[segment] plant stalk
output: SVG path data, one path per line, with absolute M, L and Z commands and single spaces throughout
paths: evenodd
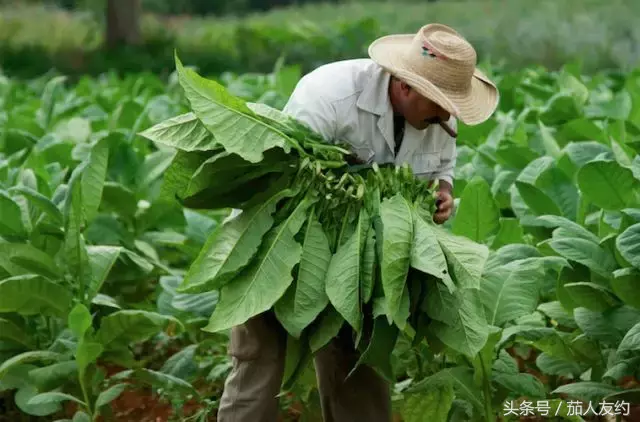
M 490 381 L 485 367 L 485 363 L 481 354 L 477 357 L 480 359 L 480 363 L 482 374 L 484 396 L 485 418 L 486 422 L 494 422 L 495 418 L 492 407 L 491 396 Z
M 90 420 L 94 421 L 93 420 L 93 413 L 89 399 L 88 393 L 86 387 L 84 377 L 85 379 L 85 372 L 84 370 L 79 372 L 79 380 L 82 391 L 87 412 L 89 413 Z
M 423 372 L 424 374 L 423 365 L 424 367 L 423 362 L 420 354 L 419 351 L 414 349 L 414 351 L 418 373 L 417 374 L 417 379 L 419 380 L 423 379 Z

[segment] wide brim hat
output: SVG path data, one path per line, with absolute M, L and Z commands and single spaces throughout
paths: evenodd
M 438 24 L 424 25 L 416 34 L 404 34 L 384 36 L 376 40 L 369 46 L 368 53 L 370 58 L 391 74 L 406 83 L 422 95 L 438 104 L 452 115 L 468 125 L 474 125 L 484 122 L 495 112 L 499 99 L 499 93 L 495 84 L 477 68 L 477 53 L 469 42 L 456 31 L 446 25 Z

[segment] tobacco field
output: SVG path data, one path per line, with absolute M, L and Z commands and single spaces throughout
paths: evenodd
M 215 83 L 178 62 L 168 82 L 150 74 L 85 76 L 73 81 L 52 73 L 26 82 L 0 76 L 0 421 L 213 421 L 231 360 L 226 354 L 229 327 L 271 307 L 290 334 L 281 408 L 281 421 L 321 421 L 311 355 L 345 324 L 359 334 L 353 341 L 365 352 L 364 359 L 392 383 L 396 421 L 505 421 L 538 420 L 576 421 L 617 420 L 632 421 L 640 417 L 640 71 L 584 74 L 573 64 L 553 73 L 533 66 L 514 73 L 487 69 L 502 90 L 500 108 L 490 121 L 478 127 L 459 126 L 455 185 L 456 213 L 443 227 L 430 223 L 431 197 L 404 169 L 372 169 L 341 179 L 340 186 L 354 185 L 330 206 L 344 206 L 345 212 L 331 213 L 318 186 L 334 186 L 340 175 L 314 186 L 316 169 L 300 158 L 325 162 L 324 176 L 342 164 L 343 153 L 323 145 L 280 113 L 300 76 L 300 68 L 278 62 L 270 74 L 225 74 Z M 230 210 L 240 204 L 252 210 L 247 218 L 223 224 Z M 326 281 L 309 270 L 311 262 L 325 268 Z M 269 189 L 262 197 L 245 188 L 253 183 Z M 219 249 L 224 239 L 236 242 L 221 259 Z M 304 286 L 316 298 L 309 307 L 302 298 Z M 281 257 L 274 274 L 262 263 Z M 400 252 L 391 241 L 412 245 Z M 234 130 L 223 123 L 238 119 Z M 356 211 L 349 203 L 364 204 Z

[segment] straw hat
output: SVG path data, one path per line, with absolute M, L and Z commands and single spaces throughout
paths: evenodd
M 421 28 L 415 35 L 411 34 L 391 35 L 382 37 L 374 41 L 369 47 L 368 53 L 373 60 L 386 70 L 411 86 L 421 94 L 435 102 L 464 123 L 470 125 L 478 124 L 488 119 L 496 109 L 500 97 L 495 84 L 476 68 L 477 58 L 475 48 L 457 32 L 448 26 L 440 24 L 430 24 Z

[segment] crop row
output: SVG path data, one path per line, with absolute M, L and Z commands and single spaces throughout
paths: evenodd
M 146 73 L 121 79 L 107 74 L 70 84 L 60 77 L 43 77 L 26 83 L 0 79 L 0 238 L 0 391 L 21 413 L 91 420 L 114 411 L 118 398 L 138 384 L 150 386 L 173 405 L 178 421 L 186 403 L 196 403 L 194 419 L 214 413 L 222 381 L 229 368 L 224 333 L 203 332 L 218 302 L 218 291 L 184 294 L 177 288 L 225 213 L 189 210 L 161 195 L 165 175 L 177 150 L 148 142 L 138 133 L 191 109 L 177 77 L 167 84 Z M 598 413 L 609 403 L 638 403 L 640 356 L 640 304 L 637 292 L 640 269 L 640 72 L 602 74 L 587 77 L 569 67 L 552 74 L 532 69 L 495 76 L 502 90 L 501 109 L 486 125 L 460 128 L 455 188 L 458 209 L 446 229 L 490 249 L 473 301 L 453 295 L 449 307 L 441 307 L 444 321 L 457 321 L 473 330 L 413 345 L 411 333 L 402 332 L 390 357 L 392 375 L 396 380 L 396 406 L 407 422 L 434 411 L 433 420 L 495 420 L 508 400 L 547 400 L 552 413 L 577 421 L 560 398 L 589 402 Z M 286 66 L 269 75 L 225 75 L 224 86 L 234 95 L 280 108 L 300 74 Z M 313 388 L 312 367 L 307 367 L 291 390 L 304 407 L 315 405 L 305 399 Z M 461 262 L 455 273 L 471 267 Z

